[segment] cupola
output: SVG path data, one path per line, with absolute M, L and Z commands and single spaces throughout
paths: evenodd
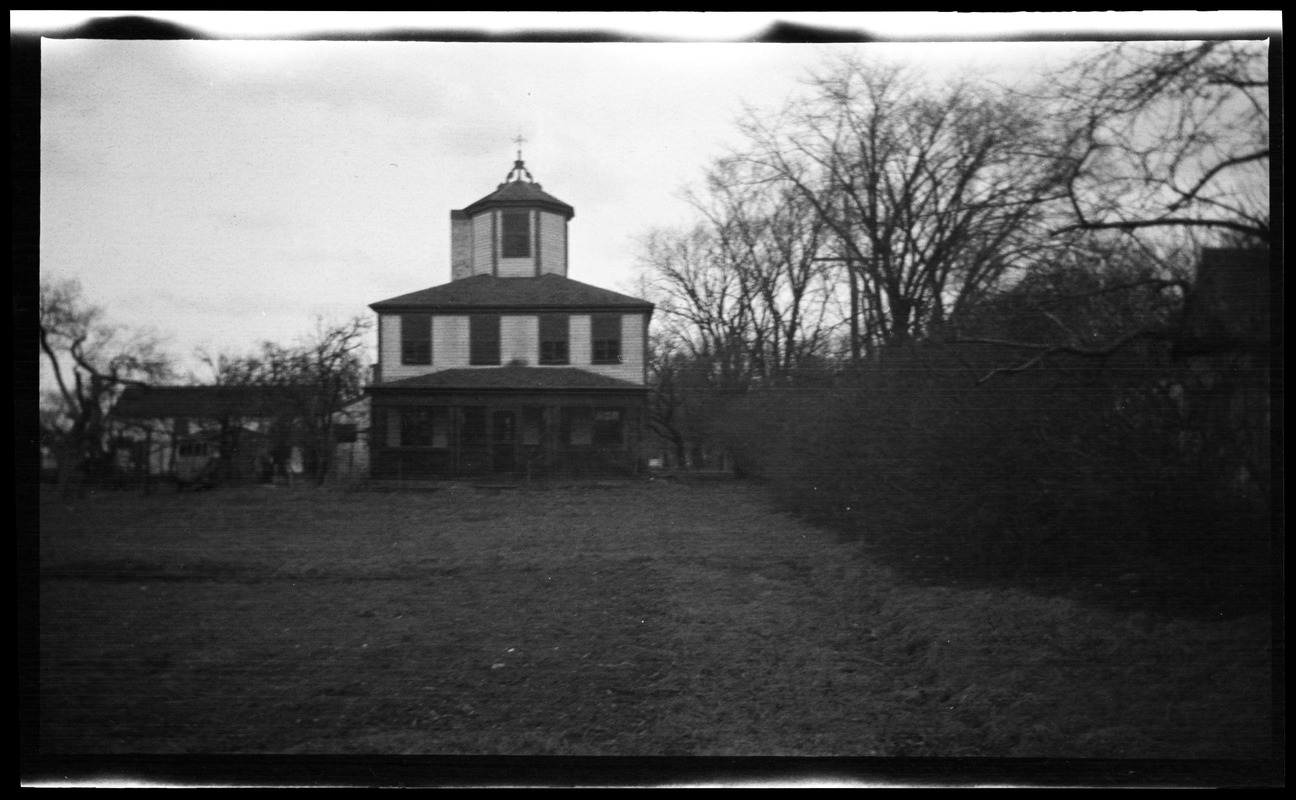
M 513 167 L 496 190 L 461 210 L 451 210 L 451 234 L 452 280 L 485 274 L 503 278 L 518 277 L 534 277 L 544 274 L 566 275 L 568 259 L 567 224 L 574 216 L 574 208 L 545 192 L 526 167 L 519 148 Z

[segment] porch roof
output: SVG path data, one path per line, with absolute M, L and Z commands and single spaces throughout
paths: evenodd
M 370 308 L 379 312 L 424 311 L 553 309 L 557 310 L 598 309 L 652 312 L 653 303 L 553 274 L 539 276 L 503 278 L 486 275 L 477 275 L 371 304 Z
M 646 391 L 646 386 L 572 367 L 535 367 L 510 365 L 499 367 L 450 369 L 379 384 L 370 388 L 405 390 L 434 389 L 511 389 L 515 390 L 582 389 L 621 389 Z

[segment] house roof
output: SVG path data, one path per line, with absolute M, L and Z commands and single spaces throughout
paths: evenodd
M 128 385 L 116 403 L 115 412 L 118 417 L 140 419 L 191 418 L 217 418 L 229 416 L 262 416 L 274 414 L 290 406 L 291 398 L 287 390 L 262 387 L 201 385 L 197 386 L 150 386 Z
M 528 181 L 518 179 L 499 184 L 498 189 L 461 210 L 470 217 L 490 208 L 540 207 L 560 214 L 570 220 L 575 214 L 573 207 L 543 191 L 540 184 Z
M 572 367 L 533 367 L 509 365 L 504 367 L 450 369 L 380 384 L 372 388 L 405 390 L 426 389 L 520 389 L 524 390 L 547 389 L 645 389 L 642 385 Z
M 1264 279 L 1267 283 L 1270 255 L 1268 248 L 1245 249 L 1241 248 L 1202 248 L 1198 269 L 1199 280 L 1208 280 L 1221 273 L 1230 273 L 1234 275 L 1257 276 Z
M 1196 283 L 1186 300 L 1184 312 L 1187 329 L 1198 339 L 1213 340 L 1215 348 L 1266 346 L 1270 337 L 1272 296 L 1269 249 L 1205 248 L 1201 252 Z
M 493 309 L 504 310 L 535 309 L 614 309 L 651 311 L 654 305 L 646 301 L 553 274 L 545 274 L 537 277 L 500 278 L 489 275 L 476 275 L 374 303 L 369 307 L 378 312 L 412 310 L 436 311 Z

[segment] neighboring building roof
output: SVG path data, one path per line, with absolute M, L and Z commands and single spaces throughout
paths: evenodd
M 561 214 L 570 220 L 575 214 L 573 207 L 543 191 L 540 184 L 519 179 L 500 184 L 497 190 L 461 210 L 471 217 L 490 208 L 540 207 Z
M 1197 271 L 1197 279 L 1193 290 L 1186 299 L 1184 313 L 1188 337 L 1181 345 L 1181 351 L 1243 349 L 1263 348 L 1269 345 L 1272 289 L 1271 282 L 1270 253 L 1268 249 L 1203 248 Z
M 1267 314 L 1270 291 L 1270 253 L 1268 249 L 1212 248 L 1202 248 L 1196 287 L 1197 291 L 1217 296 L 1221 301 L 1227 301 L 1232 310 L 1263 311 Z
M 383 389 L 520 389 L 524 390 L 547 389 L 646 389 L 642 385 L 572 367 L 531 367 L 510 365 L 501 367 L 450 369 L 380 384 L 370 388 Z
M 115 405 L 115 414 L 120 417 L 142 419 L 187 418 L 218 418 L 230 416 L 261 416 L 274 414 L 288 407 L 292 400 L 286 390 L 263 387 L 229 386 L 150 386 L 128 385 Z
M 616 309 L 651 311 L 654 305 L 646 301 L 553 274 L 546 274 L 536 277 L 499 278 L 489 275 L 476 275 L 374 303 L 369 307 L 376 311 L 415 311 L 555 309 Z

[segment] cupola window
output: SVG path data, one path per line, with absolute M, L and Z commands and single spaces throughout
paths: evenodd
M 501 216 L 502 227 L 501 246 L 501 254 L 503 258 L 525 258 L 531 256 L 530 211 L 502 211 Z

